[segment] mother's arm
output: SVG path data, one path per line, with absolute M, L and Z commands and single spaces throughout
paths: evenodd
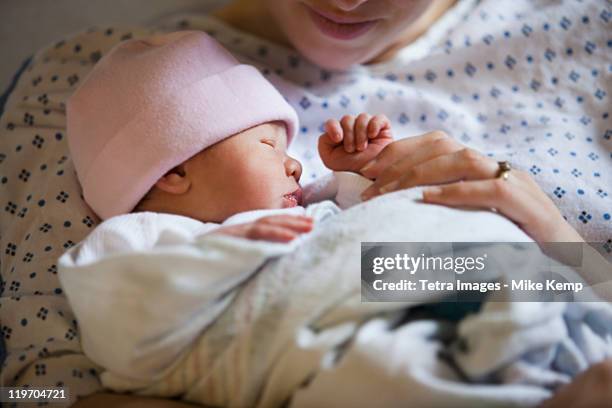
M 120 408 L 186 408 L 197 406 L 184 402 L 158 398 L 153 398 L 131 395 L 124 395 L 108 393 L 97 393 L 79 400 L 71 407 L 76 408 L 105 408 L 109 407 Z
M 393 142 L 386 146 L 375 159 L 361 169 L 360 173 L 376 182 L 362 194 L 362 198 L 368 199 L 387 192 L 418 186 L 435 185 L 424 190 L 423 200 L 426 202 L 451 206 L 465 206 L 479 208 L 494 209 L 514 222 L 536 241 L 540 244 L 547 242 L 583 242 L 582 238 L 563 217 L 556 206 L 529 175 L 522 170 L 512 169 L 507 180 L 497 177 L 499 169 L 497 162 L 472 149 L 466 148 L 443 132 L 438 131 Z
M 608 359 L 594 365 L 579 375 L 570 383 L 561 388 L 555 395 L 545 402 L 540 408 L 563 408 L 567 407 L 578 408 L 603 408 L 612 406 L 612 359 Z
M 546 401 L 540 408 L 563 408 L 567 407 L 582 408 L 600 408 L 609 407 L 612 403 L 612 360 L 606 360 L 593 366 L 578 376 L 569 384 L 560 389 L 552 398 Z M 108 407 L 125 408 L 187 408 L 196 406 L 184 402 L 171 400 L 105 393 L 98 393 L 84 398 L 75 403 L 72 408 L 104 408 Z

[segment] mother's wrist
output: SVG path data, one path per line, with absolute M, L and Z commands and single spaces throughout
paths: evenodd
M 553 228 L 554 228 L 552 233 L 549 242 L 584 242 L 583 238 L 567 221 L 563 219 L 562 222 L 556 223 Z

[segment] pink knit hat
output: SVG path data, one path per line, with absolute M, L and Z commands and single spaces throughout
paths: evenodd
M 226 50 L 214 40 L 202 32 L 184 31 L 120 43 L 100 60 L 67 103 L 67 133 L 69 146 L 86 203 L 103 219 L 130 212 L 163 174 L 206 148 L 228 137 L 260 124 L 273 121 L 285 121 L 289 143 L 295 135 L 298 127 L 297 114 L 279 92 L 252 66 L 242 65 Z

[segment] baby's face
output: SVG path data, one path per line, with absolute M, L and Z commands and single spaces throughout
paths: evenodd
M 273 122 L 257 126 L 228 138 L 204 150 L 184 163 L 185 172 L 191 183 L 188 195 L 188 204 L 192 213 L 187 215 L 207 222 L 220 222 L 239 212 L 260 209 L 276 209 L 296 206 L 301 204 L 301 189 L 298 183 L 302 170 L 299 162 L 287 155 L 287 141 L 286 128 L 282 122 Z

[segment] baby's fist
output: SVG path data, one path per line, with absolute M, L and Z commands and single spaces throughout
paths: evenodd
M 363 113 L 356 117 L 351 115 L 346 115 L 339 121 L 331 119 L 325 123 L 325 133 L 320 136 L 318 145 L 319 153 L 324 164 L 329 168 L 336 171 L 349 171 L 358 172 L 366 163 L 375 158 L 382 149 L 392 141 L 391 127 L 388 118 L 381 114 L 373 116 Z

